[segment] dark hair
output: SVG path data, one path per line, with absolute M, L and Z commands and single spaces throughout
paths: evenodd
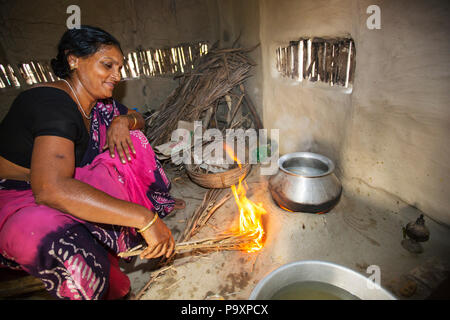
M 70 73 L 70 69 L 67 58 L 70 54 L 80 57 L 87 57 L 97 52 L 102 45 L 115 45 L 122 51 L 120 44 L 117 39 L 107 32 L 99 28 L 85 25 L 81 25 L 80 29 L 68 29 L 63 35 L 58 46 L 58 53 L 56 58 L 51 60 L 51 64 L 54 74 L 61 78 L 66 78 Z

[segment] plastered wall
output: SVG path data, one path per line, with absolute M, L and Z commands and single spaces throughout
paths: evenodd
M 262 47 L 263 73 L 263 114 L 266 128 L 280 128 L 280 152 L 311 151 L 327 155 L 336 162 L 338 175 L 356 189 L 360 182 L 383 190 L 418 208 L 435 220 L 450 225 L 450 153 L 449 48 L 449 5 L 447 1 L 364 1 L 343 0 L 337 1 L 261 0 L 260 5 L 260 35 Z M 275 48 L 303 36 L 340 36 L 349 35 L 355 40 L 356 52 L 356 71 L 353 92 L 349 94 L 317 86 L 309 87 L 280 78 L 275 70 Z M 369 30 L 366 25 L 368 5 L 377 4 L 381 10 L 381 30 Z

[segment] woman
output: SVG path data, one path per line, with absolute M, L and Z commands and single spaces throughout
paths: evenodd
M 42 280 L 51 294 L 62 299 L 115 299 L 124 297 L 130 291 L 130 281 L 119 269 L 116 254 L 133 247 L 145 239 L 148 248 L 141 254 L 141 258 L 171 257 L 175 244 L 170 231 L 158 216 L 162 218 L 173 210 L 176 202 L 168 193 L 170 184 L 145 137 L 139 130 L 145 125 L 141 114 L 128 109 L 111 98 L 114 87 L 120 82 L 124 58 L 118 40 L 99 28 L 84 26 L 65 32 L 58 46 L 58 56 L 51 62 L 54 73 L 62 80 L 41 85 L 22 92 L 14 101 L 0 128 L 0 264 L 22 269 Z M 178 200 L 177 207 L 183 207 L 184 201 Z

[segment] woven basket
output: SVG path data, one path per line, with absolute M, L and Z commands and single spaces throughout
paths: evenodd
M 247 176 L 251 169 L 251 164 L 243 164 L 241 168 L 237 167 L 224 172 L 216 173 L 205 173 L 195 172 L 192 165 L 186 164 L 186 170 L 188 175 L 192 181 L 201 186 L 207 188 L 227 188 L 234 184 L 238 183 L 240 177 L 244 176 L 244 178 Z

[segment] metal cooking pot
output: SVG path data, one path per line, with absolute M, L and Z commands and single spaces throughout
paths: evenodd
M 335 165 L 329 158 L 319 154 L 307 152 L 297 152 L 284 155 L 278 161 L 279 171 L 269 179 L 269 189 L 274 200 L 281 208 L 296 212 L 322 213 L 330 211 L 339 201 L 342 191 L 342 185 L 334 173 Z
M 253 290 L 249 298 L 251 300 L 270 300 L 276 292 L 292 283 L 310 281 L 320 282 L 332 285 L 342 289 L 363 300 L 396 300 L 397 298 L 378 284 L 363 275 L 343 266 L 334 263 L 322 261 L 297 261 L 282 266 L 264 277 L 256 286 Z

